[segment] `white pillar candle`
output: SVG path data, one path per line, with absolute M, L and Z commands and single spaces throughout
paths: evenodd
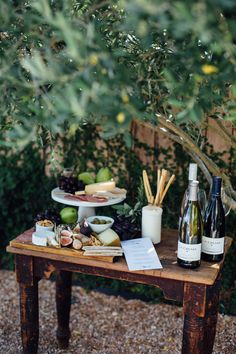
M 142 208 L 142 237 L 149 237 L 154 244 L 156 244 L 160 243 L 161 239 L 161 232 L 162 212 L 163 212 L 162 208 L 156 206 L 150 205 L 148 205 Z

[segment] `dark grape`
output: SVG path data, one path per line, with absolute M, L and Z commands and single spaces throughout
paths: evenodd
M 123 215 L 119 215 L 114 217 L 114 223 L 112 227 L 112 228 L 119 236 L 121 240 L 126 240 L 133 239 L 141 237 L 141 231 L 140 227 L 137 223 L 130 221 L 132 220 L 128 217 Z
M 59 213 L 55 208 L 50 208 L 52 209 L 48 209 L 37 214 L 34 220 L 35 220 L 35 222 L 42 220 L 46 220 L 44 219 L 50 220 L 57 225 L 59 225 L 61 222 L 60 214 Z
M 84 186 L 83 182 L 78 180 L 76 177 L 70 176 L 71 177 L 60 176 L 58 182 L 58 187 L 66 193 L 75 194 L 76 191 L 84 190 Z

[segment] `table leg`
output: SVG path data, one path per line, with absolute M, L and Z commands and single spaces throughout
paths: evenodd
M 216 329 L 220 286 L 218 281 L 212 286 L 210 286 L 187 283 L 184 289 L 184 302 L 183 306 L 184 314 L 183 342 L 182 349 L 182 354 L 211 354 L 213 349 Z
M 21 334 L 23 350 L 23 354 L 36 354 L 38 349 L 39 327 L 39 318 L 38 295 L 38 283 L 40 278 L 34 276 L 34 271 L 33 258 L 29 256 L 21 255 L 15 255 L 15 261 L 16 277 L 19 284 L 20 292 L 20 310 L 21 330 Z
M 211 354 L 213 350 L 214 341 L 215 339 L 216 329 L 218 314 L 219 301 L 220 285 L 220 280 L 217 280 L 215 284 L 212 286 L 208 286 L 206 290 L 206 308 L 205 321 L 204 342 L 204 354 Z
M 57 335 L 58 342 L 60 348 L 64 349 L 68 347 L 69 343 L 70 334 L 69 323 L 70 314 L 71 300 L 71 293 L 72 273 L 67 271 L 57 271 L 56 288 L 56 296 L 57 316 L 58 320 Z
M 38 282 L 39 281 L 35 280 L 34 285 L 30 286 L 20 283 L 20 307 L 21 329 L 21 334 L 23 350 L 23 354 L 36 354 L 38 350 L 39 327 L 39 323 L 38 294 Z

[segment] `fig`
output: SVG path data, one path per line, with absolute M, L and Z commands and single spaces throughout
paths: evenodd
M 79 233 L 74 233 L 73 236 L 74 239 L 77 239 L 81 241 L 84 236 L 83 234 Z
M 89 237 L 92 232 L 92 230 L 88 224 L 87 220 L 85 219 L 84 219 L 80 226 L 80 232 L 84 235 Z
M 76 239 L 82 242 L 83 245 L 89 245 L 91 242 L 91 238 L 86 236 L 87 235 L 84 235 L 80 233 L 76 234 L 73 235 L 74 239 Z
M 91 239 L 91 238 L 84 235 L 81 240 L 81 241 L 84 246 L 91 245 L 92 240 Z
M 71 237 L 62 236 L 61 238 L 61 242 L 60 240 L 62 246 L 65 247 L 67 247 L 72 244 L 73 241 Z
M 73 233 L 71 231 L 67 230 L 62 230 L 60 233 L 61 236 L 64 237 L 72 237 Z
M 74 227 L 73 232 L 74 233 L 79 233 L 80 231 L 80 225 L 78 224 Z
M 83 246 L 81 241 L 77 239 L 74 239 L 72 246 L 74 249 L 78 250 L 82 248 L 82 246 Z

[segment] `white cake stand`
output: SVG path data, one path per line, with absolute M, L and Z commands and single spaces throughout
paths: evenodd
M 122 202 L 125 198 L 126 197 L 120 197 L 107 200 L 109 201 L 103 202 L 87 202 L 67 199 L 63 197 L 67 194 L 58 188 L 56 188 L 52 190 L 51 195 L 52 199 L 55 201 L 66 205 L 78 207 L 78 222 L 82 221 L 83 219 L 87 217 L 96 215 L 95 210 L 96 207 L 100 207 L 114 205 Z

